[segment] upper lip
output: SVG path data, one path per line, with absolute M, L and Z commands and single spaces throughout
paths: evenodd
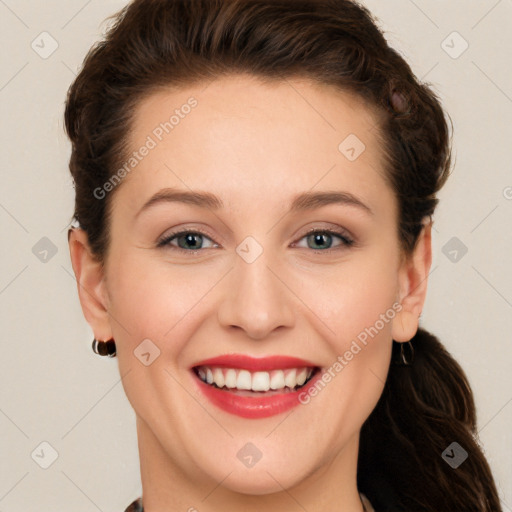
M 278 355 L 262 357 L 254 357 L 243 354 L 228 354 L 214 357 L 197 362 L 191 367 L 208 366 L 243 369 L 251 371 L 267 371 L 280 369 L 308 367 L 313 368 L 319 367 L 315 363 L 300 358 L 283 355 Z

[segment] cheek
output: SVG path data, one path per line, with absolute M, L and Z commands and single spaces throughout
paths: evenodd
M 121 375 L 127 375 L 122 382 L 128 399 L 135 410 L 151 425 L 159 425 L 163 433 L 170 427 L 165 424 L 168 416 L 160 414 L 162 410 L 173 411 L 178 406 L 174 397 L 183 395 L 183 390 L 175 378 L 179 373 L 185 349 L 195 330 L 202 320 L 202 303 L 223 272 L 217 269 L 199 271 L 195 265 L 171 265 L 145 253 L 133 251 L 122 258 L 112 255 L 116 265 L 111 267 L 108 277 L 111 323 L 117 348 L 117 357 Z M 150 353 L 147 367 L 142 353 Z M 187 400 L 187 395 L 182 400 Z
M 362 252 L 346 261 L 328 267 L 321 273 L 302 274 L 297 281 L 301 283 L 300 294 L 327 328 L 323 330 L 339 351 L 345 348 L 347 341 L 355 339 L 368 328 L 376 325 L 379 332 L 385 337 L 390 335 L 392 319 L 396 312 L 393 308 L 397 297 L 398 289 L 397 260 L 395 253 L 382 251 L 375 254 Z
M 330 412 L 335 416 L 342 410 L 351 411 L 353 418 L 339 428 L 349 428 L 363 422 L 373 408 L 381 394 L 388 373 L 392 344 L 391 327 L 399 307 L 396 302 L 398 286 L 396 253 L 382 251 L 377 255 L 365 254 L 333 267 L 320 279 L 318 275 L 302 276 L 301 296 L 306 298 L 314 314 L 309 315 L 309 322 L 314 324 L 322 333 L 329 347 L 330 361 L 327 366 L 330 376 L 328 385 L 340 406 Z M 324 406 L 329 410 L 327 401 Z
M 193 325 L 201 310 L 201 302 L 218 281 L 223 273 L 218 269 L 203 267 L 199 272 L 196 265 L 172 265 L 143 253 L 128 255 L 116 260 L 120 262 L 109 273 L 108 282 L 111 318 L 117 341 L 119 338 L 121 352 L 124 348 L 133 350 L 142 340 L 148 338 L 154 341 L 163 352 L 170 353 L 179 353 L 187 339 L 186 333 L 189 326 Z

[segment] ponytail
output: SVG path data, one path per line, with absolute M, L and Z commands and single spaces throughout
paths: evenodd
M 479 444 L 476 428 L 476 412 L 473 395 L 467 378 L 463 370 L 434 335 L 420 328 L 411 341 L 414 352 L 412 364 L 408 366 L 397 364 L 400 356 L 400 343 L 393 342 L 392 362 L 382 396 L 361 430 L 358 466 L 358 487 L 369 499 L 378 512 L 404 511 L 411 512 L 502 512 L 497 491 L 490 468 Z

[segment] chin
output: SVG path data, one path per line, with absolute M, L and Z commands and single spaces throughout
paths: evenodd
M 251 495 L 264 495 L 276 493 L 292 487 L 297 483 L 295 478 L 290 475 L 285 476 L 280 474 L 277 470 L 273 471 L 262 468 L 255 472 L 255 468 L 249 469 L 239 469 L 233 470 L 231 474 L 221 483 L 223 487 L 237 493 Z

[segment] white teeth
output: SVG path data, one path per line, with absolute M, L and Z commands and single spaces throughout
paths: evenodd
M 224 386 L 225 382 L 224 373 L 223 375 L 222 369 L 218 368 L 215 368 L 213 372 L 213 382 L 220 388 Z
M 268 372 L 255 372 L 252 376 L 252 391 L 268 391 L 270 387 L 270 377 Z
M 296 377 L 297 385 L 303 385 L 307 378 L 308 374 L 308 370 L 305 368 L 298 372 Z
M 285 385 L 288 387 L 292 388 L 297 384 L 296 373 L 296 369 L 292 369 L 285 373 Z
M 274 390 L 284 388 L 285 386 L 284 372 L 281 370 L 275 370 L 277 371 L 273 371 L 270 380 L 270 388 Z
M 225 386 L 229 388 L 234 388 L 236 387 L 237 375 L 235 370 L 233 369 L 229 369 L 226 371 L 225 378 Z
M 303 385 L 311 376 L 313 372 L 313 368 L 297 368 L 281 370 L 263 371 L 250 372 L 244 369 L 229 369 L 218 367 L 208 367 L 205 366 L 197 368 L 197 372 L 200 379 L 209 384 L 214 384 L 219 388 L 225 387 L 229 389 L 250 390 L 263 392 L 271 390 L 279 390 L 287 388 L 292 389 Z
M 251 374 L 249 371 L 245 370 L 240 370 L 237 378 L 236 385 L 237 389 L 244 390 L 250 390 L 251 388 Z

